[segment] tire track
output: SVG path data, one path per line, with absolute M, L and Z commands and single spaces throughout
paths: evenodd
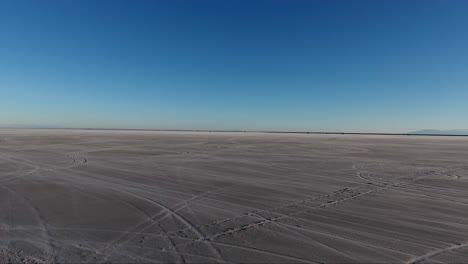
M 345 198 L 336 200 L 328 203 L 323 203 L 316 207 L 312 209 L 301 210 L 290 214 L 284 214 L 280 216 L 264 220 L 259 221 L 249 224 L 244 225 L 240 227 L 235 228 L 231 228 L 226 231 L 215 234 L 203 239 L 203 240 L 207 240 L 211 241 L 219 237 L 233 234 L 238 232 L 245 231 L 251 229 L 271 223 L 275 222 L 303 213 L 307 213 L 317 209 L 324 208 L 342 203 L 351 200 L 353 200 L 357 198 L 374 192 L 379 190 L 371 190 L 366 192 L 355 194 Z
M 283 258 L 293 261 L 298 262 L 305 263 L 324 264 L 324 263 L 312 260 L 302 258 L 280 253 L 262 249 L 247 246 L 243 245 L 238 245 L 226 243 L 218 241 L 210 241 L 212 242 L 204 241 L 199 241 L 195 239 L 191 238 L 186 238 L 174 236 L 171 237 L 183 240 L 187 240 L 190 242 L 204 243 L 202 244 L 210 243 L 221 246 L 229 247 L 262 254 Z M 185 252 L 178 252 L 181 254 L 189 256 L 193 256 L 200 257 L 208 259 L 215 261 L 220 261 L 219 259 L 207 256 L 199 255 L 191 253 Z M 161 252 L 163 253 L 168 252 L 172 252 L 165 249 L 156 249 L 152 247 L 130 246 L 128 247 L 133 248 L 146 248 Z M 76 242 L 73 240 L 60 239 L 56 241 L 63 242 Z M 164 235 L 158 234 L 149 234 L 147 235 L 160 236 Z M 116 251 L 115 253 L 126 255 L 121 252 Z M 223 260 L 227 263 L 232 263 L 231 261 Z M 126 232 L 124 231 L 115 231 L 118 232 Z M 181 245 L 186 243 L 182 243 Z
M 193 231 L 200 238 L 204 238 L 204 234 L 199 231 L 195 226 L 182 216 L 178 214 L 168 207 L 165 206 L 155 201 L 140 195 L 130 192 L 110 187 L 106 187 L 115 191 L 122 192 L 123 192 L 147 201 L 159 207 L 169 215 L 172 215 L 181 222 Z M 219 251 L 210 243 L 209 243 L 211 250 L 215 255 L 217 257 L 224 262 L 225 262 L 222 257 Z M 58 167 L 53 165 L 48 165 L 48 167 L 54 168 L 58 168 L 62 169 L 71 170 L 72 169 Z M 29 161 L 30 160 L 21 159 L 19 160 Z M 84 176 L 80 174 L 80 176 L 85 177 L 87 176 Z M 87 177 L 94 179 L 94 177 Z M 25 162 L 21 161 L 21 164 Z M 129 188 L 129 186 L 125 187 Z M 76 174 L 73 175 L 76 176 Z
M 165 206 L 153 200 L 143 196 L 128 191 L 120 190 L 114 189 L 120 191 L 139 198 L 157 206 L 161 208 L 165 214 L 161 218 L 163 219 L 171 215 L 173 216 L 186 226 L 194 233 L 201 239 L 206 239 L 207 237 L 195 226 L 191 222 L 181 215 L 176 212 L 175 210 Z M 214 247 L 212 243 L 208 243 L 212 252 L 218 258 L 223 262 L 226 262 L 221 255 L 218 249 Z M 103 261 L 106 261 L 110 255 L 106 255 Z M 152 218 L 153 220 L 161 214 L 158 214 Z M 143 231 L 151 227 L 151 226 L 143 228 Z M 192 199 L 200 198 L 202 196 L 199 196 Z M 147 223 L 142 223 L 145 224 Z
M 106 188 L 117 192 L 124 193 L 131 196 L 141 200 L 144 200 L 154 205 L 155 205 L 163 210 L 163 212 L 159 213 L 152 217 L 153 222 L 156 217 L 162 216 L 163 219 L 168 217 L 172 215 L 193 231 L 200 237 L 204 237 L 202 233 L 191 228 L 197 228 L 182 216 L 176 213 L 177 211 L 182 209 L 191 204 L 187 204 L 188 201 L 194 202 L 195 200 L 200 199 L 209 194 L 213 193 L 215 191 L 211 191 L 207 193 L 193 197 L 187 200 L 181 202 L 178 204 L 185 204 L 185 206 L 179 207 L 176 211 L 157 202 L 144 196 L 128 191 L 108 186 Z M 123 185 L 118 185 L 115 183 L 101 180 L 101 181 L 109 183 L 116 185 L 121 188 L 122 187 L 130 188 L 131 189 L 135 189 L 136 187 L 129 186 Z M 73 174 L 75 177 L 78 176 L 95 180 L 94 177 L 89 176 L 85 176 L 81 174 Z M 141 223 L 140 225 L 148 224 L 148 221 Z M 213 246 L 211 251 L 217 250 Z M 104 261 L 113 253 L 111 253 L 106 256 L 107 257 Z M 145 230 L 152 226 L 148 226 L 143 229 Z M 222 258 L 218 252 L 219 257 L 222 261 Z M 134 233 L 130 231 L 126 233 Z M 135 229 L 140 226 L 138 226 L 133 229 Z M 108 247 L 107 250 L 111 250 Z
M 468 242 L 462 242 L 464 243 L 455 244 L 448 247 L 439 249 L 432 251 L 420 256 L 418 256 L 405 263 L 407 264 L 416 264 L 429 259 L 432 257 L 451 251 L 463 248 L 468 247 Z
M 25 172 L 21 174 L 10 177 L 5 178 L 0 181 L 0 184 L 6 184 L 14 182 L 28 175 L 33 174 L 39 171 L 41 169 L 39 168 L 33 168 L 32 170 Z
M 29 161 L 17 160 L 15 159 L 9 156 L 10 157 L 4 157 L 6 155 L 2 155 L 3 157 L 0 157 L 0 159 L 14 163 L 15 163 L 27 166 L 28 167 L 32 167 L 32 169 L 31 170 L 18 175 L 10 176 L 12 177 L 3 178 L 2 181 L 0 181 L 1 184 L 4 184 L 9 183 L 16 180 L 28 175 L 32 174 L 40 170 L 42 168 L 38 165 L 35 165 L 28 162 Z
M 351 189 L 349 188 L 345 188 L 340 190 L 333 192 L 329 194 L 325 194 L 294 202 L 283 205 L 272 207 L 265 209 L 256 210 L 246 213 L 244 213 L 238 216 L 223 219 L 202 225 L 197 228 L 212 226 L 221 224 L 239 219 L 244 218 L 247 216 L 251 216 L 253 215 L 259 218 L 265 218 L 257 214 L 262 213 L 272 212 L 273 210 L 282 209 L 289 207 L 293 207 L 299 205 L 304 204 L 308 202 L 320 199 L 327 198 L 334 195 L 341 194 L 346 191 Z M 175 234 L 185 232 L 190 230 L 188 229 L 181 229 L 167 234 Z
M 270 255 L 276 257 L 285 258 L 292 261 L 296 261 L 305 263 L 324 264 L 324 263 L 311 260 L 293 256 L 276 252 L 271 251 L 247 246 L 245 245 L 238 245 L 221 242 L 217 241 L 213 241 L 212 243 L 229 247 L 241 249 L 250 251 L 262 254 Z
M 0 185 L 0 188 L 2 188 L 8 191 L 20 199 L 30 208 L 39 224 L 39 228 L 43 234 L 44 237 L 47 242 L 50 252 L 47 254 L 49 254 L 53 257 L 54 261 L 56 261 L 57 255 L 55 247 L 53 243 L 53 239 L 52 238 L 46 222 L 38 208 L 31 203 L 28 199 L 23 196 L 18 194 L 17 192 L 6 186 Z
M 196 242 L 205 241 L 209 241 L 213 242 L 216 238 L 255 228 L 271 223 L 277 222 L 284 219 L 303 213 L 311 212 L 311 211 L 336 205 L 343 202 L 354 199 L 373 192 L 377 190 L 372 190 L 362 193 L 355 194 L 345 198 L 336 200 L 332 202 L 323 203 L 315 207 L 297 211 L 289 214 L 277 213 L 282 215 L 277 217 L 271 218 L 264 218 L 264 220 L 257 221 L 252 223 L 243 225 L 239 227 L 232 228 L 228 228 L 227 230 L 202 238 L 195 240 Z M 350 189 L 346 187 L 344 190 L 340 190 L 332 194 L 328 194 L 315 197 L 311 200 L 316 200 L 321 198 L 325 198 L 334 195 L 341 194 Z M 244 215 L 238 217 L 222 220 L 205 225 L 221 224 L 225 222 L 241 218 L 246 216 Z M 260 210 L 263 212 L 270 212 L 275 209 Z M 302 201 L 295 204 L 300 204 L 304 202 Z M 290 205 L 288 205 L 282 207 L 284 208 Z M 179 233 L 180 231 L 175 232 Z
M 297 215 L 303 213 L 307 213 L 319 209 L 337 205 L 348 201 L 353 200 L 366 195 L 396 186 L 402 183 L 397 181 L 396 183 L 390 184 L 388 183 L 380 187 L 375 188 L 371 186 L 371 189 L 367 191 L 355 193 L 351 193 L 350 195 L 340 199 L 323 203 L 311 209 L 300 210 L 293 213 L 287 214 L 283 214 L 280 216 L 264 220 L 257 221 L 253 223 L 248 224 L 238 227 L 230 228 L 225 231 L 217 233 L 206 238 L 199 238 L 198 241 L 212 241 L 217 238 L 223 236 L 230 235 L 239 232 L 244 231 L 275 222 Z M 412 181 L 423 177 L 429 176 L 423 172 L 423 176 L 413 179 L 411 179 Z M 345 192 L 353 190 L 346 187 Z M 354 188 L 357 189 L 363 187 L 365 185 Z M 231 218 L 227 221 L 232 220 Z

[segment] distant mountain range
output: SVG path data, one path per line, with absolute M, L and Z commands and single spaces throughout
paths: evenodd
M 444 130 L 426 129 L 407 133 L 410 134 L 420 134 L 439 135 L 468 135 L 468 129 L 458 129 Z

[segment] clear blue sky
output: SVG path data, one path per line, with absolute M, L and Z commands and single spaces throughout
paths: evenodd
M 393 1 L 289 1 L 205 0 L 189 1 L 148 1 L 86 0 L 32 1 L 0 1 L 0 126 L 15 125 L 74 127 L 187 129 L 290 130 L 331 131 L 404 132 L 425 128 L 444 129 L 468 127 L 468 1 Z

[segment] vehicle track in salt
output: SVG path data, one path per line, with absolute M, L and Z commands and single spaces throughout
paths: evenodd
M 135 187 L 125 186 L 120 185 L 120 190 L 119 188 L 105 187 L 107 188 L 115 191 L 124 193 L 148 202 L 155 205 L 163 210 L 166 214 L 172 215 L 177 219 L 180 221 L 201 238 L 204 238 L 204 234 L 202 233 L 189 221 L 170 208 L 159 203 L 151 199 L 146 197 L 129 191 L 123 190 L 122 191 L 122 187 L 132 188 L 136 188 Z M 219 252 L 215 247 L 211 245 L 211 248 L 215 255 L 222 260 L 222 258 Z M 80 176 L 93 179 L 95 178 L 88 176 L 84 176 L 81 174 Z M 161 214 L 157 214 L 155 217 L 159 216 Z
M 450 246 L 443 248 L 434 250 L 423 255 L 412 258 L 407 264 L 413 264 L 420 263 L 431 258 L 431 257 L 442 254 L 446 252 L 466 247 L 468 247 L 468 242 L 464 242 L 462 243 L 454 244 Z M 358 177 L 365 180 L 378 184 L 382 184 L 386 185 L 387 183 L 379 181 L 369 175 L 373 173 L 365 173 L 361 171 L 358 173 Z M 423 172 L 424 176 L 421 176 L 411 180 L 411 182 L 428 176 L 433 175 L 439 175 L 448 174 L 440 171 L 431 171 L 430 175 L 426 172 Z M 441 199 L 448 200 L 445 198 L 436 197 L 432 195 L 426 195 L 426 196 L 437 199 Z M 392 188 L 400 185 L 401 181 L 397 183 L 393 184 Z M 363 168 L 357 165 L 354 167 L 357 169 L 361 169 Z M 405 188 L 408 186 L 400 186 Z M 460 202 L 466 205 L 467 203 Z M 411 191 L 417 190 L 416 188 Z M 408 190 L 404 192 L 409 192 Z
M 66 155 L 72 159 L 72 165 L 59 166 L 50 164 L 46 164 L 21 158 L 9 155 L 6 157 L 0 157 L 2 159 L 7 161 L 24 165 L 31 167 L 33 168 L 26 172 L 16 175 L 10 177 L 2 178 L 0 181 L 0 183 L 6 184 L 7 183 L 11 183 L 20 179 L 28 175 L 41 171 L 55 171 L 65 169 L 69 169 L 88 162 L 86 158 L 80 159 L 76 157 L 76 156 L 80 155 L 80 151 L 75 154 L 75 159 L 69 155 Z
M 163 216 L 166 217 L 169 215 L 172 215 L 177 219 L 180 221 L 201 238 L 205 235 L 198 230 L 197 230 L 195 226 L 182 216 L 178 214 L 170 208 L 159 203 L 153 200 L 135 193 L 116 188 L 112 188 L 106 187 L 109 189 L 119 192 L 123 193 L 128 194 L 139 199 L 141 199 L 151 203 L 162 209 L 167 213 Z M 215 255 L 223 262 L 225 262 L 222 258 L 218 250 L 211 244 L 210 245 L 212 246 L 210 246 Z M 95 180 L 95 178 L 88 176 L 86 177 L 88 177 L 94 180 Z M 129 188 L 134 188 L 136 187 L 124 186 Z M 59 167 L 62 169 L 67 169 L 68 171 L 68 168 L 63 168 Z M 159 216 L 161 214 L 157 214 L 155 217 Z M 53 168 L 55 166 L 51 165 L 49 165 Z M 80 176 L 85 177 L 87 176 L 80 175 Z M 125 187 L 122 185 L 118 187 Z M 202 198 L 200 197 L 193 197 L 196 198 Z M 104 262 L 107 259 L 105 258 Z M 97 175 L 95 176 L 99 176 L 101 175 Z
M 288 218 L 292 217 L 299 214 L 313 212 L 311 211 L 315 210 L 328 207 L 333 206 L 352 200 L 356 199 L 363 196 L 396 186 L 400 184 L 400 182 L 389 184 L 387 183 L 382 186 L 375 188 L 371 186 L 371 189 L 367 191 L 355 193 L 343 198 L 323 203 L 311 209 L 307 209 L 288 214 L 283 214 L 280 216 L 264 220 L 257 221 L 253 223 L 243 225 L 243 226 L 231 228 L 225 231 L 217 233 L 206 238 L 201 238 L 196 241 L 212 241 L 217 238 L 223 236 L 230 235 L 239 232 L 244 231 L 275 222 Z M 418 179 L 429 176 L 424 171 L 422 176 L 417 177 Z M 353 189 L 357 189 L 367 186 L 364 184 Z M 349 188 L 345 188 L 344 191 L 353 191 Z M 231 221 L 236 218 L 231 218 L 224 221 Z M 323 197 L 327 197 L 330 195 L 326 195 Z M 316 199 L 323 198 L 321 197 Z M 404 176 L 400 177 L 403 178 Z
M 199 241 L 195 239 L 191 238 L 184 237 L 170 236 L 179 240 L 186 240 L 190 243 L 195 242 L 205 244 L 209 243 L 225 247 L 232 248 L 236 248 L 241 250 L 254 252 L 258 253 L 286 259 L 293 261 L 297 261 L 303 263 L 325 264 L 322 262 L 316 261 L 309 259 L 302 258 L 281 253 L 258 248 L 241 245 L 232 244 L 219 241 Z M 183 255 L 200 257 L 212 260 L 217 262 L 221 261 L 220 259 L 204 255 L 200 255 L 192 253 L 187 252 L 175 251 L 171 253 Z M 160 249 L 152 247 L 146 247 L 131 245 L 126 247 L 133 248 L 146 248 L 163 253 L 171 252 L 170 250 L 164 249 Z M 158 236 L 165 237 L 161 234 L 143 233 L 141 234 L 146 235 Z M 128 256 L 132 256 L 116 250 L 115 254 L 122 254 Z M 58 242 L 69 242 L 69 240 L 63 239 L 59 239 Z M 151 263 L 155 260 L 148 258 L 144 258 Z M 232 263 L 232 262 L 225 260 L 222 262 L 228 263 Z M 114 231 L 117 232 L 126 232 L 124 231 Z M 74 240 L 70 242 L 75 242 Z M 139 257 L 134 257 L 137 259 Z
M 25 218 L 12 225 L 9 217 L 0 218 L 0 228 L 7 242 L 1 243 L 15 252 L 30 245 L 41 246 L 37 251 L 51 252 L 47 242 L 57 246 L 58 261 L 69 262 L 73 260 L 124 262 L 214 262 L 251 260 L 264 263 L 274 259 L 280 262 L 332 262 L 338 260 L 377 262 L 393 261 L 415 263 L 460 257 L 466 250 L 466 207 L 468 203 L 465 158 L 466 138 L 323 135 L 185 133 L 22 130 L 18 131 L 1 131 L 0 138 L 11 138 L 10 142 L 1 141 L 0 157 L 9 158 L 1 164 L 11 163 L 0 178 L 0 183 L 24 196 L 38 209 L 51 236 L 46 236 L 32 209 L 18 197 L 5 190 L 3 196 L 11 200 L 0 202 L 0 209 Z M 25 259 L 41 258 L 35 252 L 24 254 Z M 242 189 L 216 191 L 231 185 Z
M 205 237 L 204 236 L 200 231 L 196 229 L 197 228 L 182 216 L 178 214 L 169 208 L 146 197 L 130 192 L 112 188 L 112 190 L 129 194 L 133 196 L 150 202 L 151 203 L 160 207 L 168 213 L 163 217 L 167 217 L 168 215 L 172 215 L 174 216 L 180 221 L 184 224 L 191 228 L 191 230 L 195 233 L 201 238 Z M 211 244 L 210 244 L 212 250 L 216 256 L 222 260 L 222 258 L 219 251 Z M 53 165 L 49 165 L 47 166 L 52 168 L 49 170 L 53 170 L 55 168 L 62 169 L 60 170 L 66 169 L 70 169 L 72 168 L 64 167 L 58 167 Z M 107 258 L 107 255 L 104 260 L 104 262 Z M 26 160 L 24 161 L 28 161 L 30 160 Z M 38 162 L 33 162 L 36 163 Z
M 195 240 L 196 242 L 205 241 L 213 241 L 217 238 L 223 236 L 230 235 L 239 232 L 262 226 L 267 224 L 272 223 L 304 213 L 310 212 L 314 210 L 331 206 L 353 199 L 355 199 L 359 197 L 374 192 L 372 191 L 368 191 L 363 193 L 357 194 L 350 197 L 338 200 L 332 201 L 334 202 L 323 203 L 311 209 L 300 210 L 293 213 L 287 214 L 276 212 L 273 213 L 281 214 L 281 216 L 262 220 L 247 224 L 240 227 L 230 228 L 225 231 L 214 234 L 205 238 Z M 253 215 L 254 213 L 248 213 L 247 214 L 214 222 L 209 224 L 205 224 L 204 226 L 207 226 L 220 224 L 237 219 L 239 219 L 249 215 Z M 256 212 L 255 213 L 265 212 L 272 212 L 272 210 L 286 207 L 304 203 L 306 201 L 301 201 L 296 203 L 272 209 L 261 210 Z M 333 194 L 328 194 L 326 195 L 320 196 L 310 200 L 315 200 L 323 198 L 329 197 Z M 178 234 L 185 230 L 180 230 L 174 233 Z M 342 189 L 335 194 L 343 193 Z M 345 187 L 344 192 L 350 189 L 346 188 Z
M 464 242 L 462 243 L 454 244 L 450 246 L 432 251 L 420 256 L 417 256 L 405 263 L 408 264 L 415 264 L 420 263 L 426 260 L 428 260 L 432 257 L 448 252 L 463 248 L 468 247 L 468 242 Z
M 57 257 L 56 251 L 50 231 L 47 224 L 38 208 L 31 203 L 28 199 L 7 186 L 3 185 L 0 185 L 0 189 L 1 188 L 8 191 L 9 192 L 13 195 L 19 198 L 25 204 L 30 208 L 30 212 L 34 213 L 34 217 L 39 225 L 39 229 L 42 233 L 47 244 L 49 248 L 49 252 L 46 252 L 54 258 L 54 262 L 56 261 L 56 257 Z
M 32 164 L 27 161 L 19 159 L 16 158 L 11 156 L 7 156 L 4 154 L 0 154 L 0 159 L 10 162 L 20 164 L 29 167 L 33 168 L 32 169 L 23 173 L 9 177 L 3 178 L 1 179 L 0 183 L 6 183 L 12 180 L 21 178 L 25 176 L 33 173 L 36 172 L 42 168 L 38 165 Z
M 327 194 L 320 195 L 309 198 L 294 202 L 282 205 L 272 207 L 265 209 L 255 209 L 252 211 L 240 214 L 235 217 L 226 218 L 222 219 L 209 223 L 196 227 L 199 228 L 215 225 L 218 225 L 227 222 L 255 215 L 259 217 L 259 218 L 263 218 L 263 216 L 257 215 L 260 213 L 271 212 L 274 210 L 281 209 L 289 207 L 293 207 L 302 204 L 312 201 L 329 197 L 333 195 L 342 193 L 346 191 L 351 188 L 346 188 Z M 167 234 L 175 234 L 184 232 L 190 229 L 180 229 Z
M 204 193 L 182 201 L 172 207 L 167 207 L 150 199 L 135 193 L 119 190 L 118 191 L 126 193 L 133 196 L 144 200 L 163 208 L 163 212 L 158 213 L 150 217 L 149 221 L 146 221 L 140 224 L 133 228 L 129 232 L 130 234 L 134 232 L 141 233 L 150 228 L 156 224 L 170 216 L 175 216 L 179 220 L 186 225 L 189 230 L 195 233 L 201 238 L 207 237 L 195 226 L 189 221 L 179 214 L 177 212 L 185 208 L 208 195 L 222 190 L 223 188 L 217 190 Z M 128 238 L 119 238 L 114 242 L 110 245 L 106 246 L 103 251 L 116 250 L 135 238 L 135 236 Z M 219 251 L 212 246 L 212 250 L 215 251 L 215 255 L 222 261 L 224 261 Z M 111 255 L 106 254 L 104 261 Z
M 262 220 L 251 224 L 247 224 L 240 227 L 235 228 L 231 228 L 226 231 L 215 234 L 208 237 L 208 240 L 212 241 L 216 238 L 227 235 L 229 235 L 257 227 L 274 222 L 287 218 L 291 217 L 300 213 L 309 212 L 314 209 L 323 208 L 336 205 L 342 203 L 346 201 L 355 199 L 359 197 L 385 189 L 387 189 L 399 185 L 401 182 L 391 184 L 387 183 L 383 183 L 383 186 L 376 189 L 370 190 L 365 192 L 352 195 L 348 197 L 333 201 L 332 202 L 324 203 L 309 210 L 300 211 L 290 214 L 284 214 L 281 216 L 275 218 Z M 429 176 L 427 172 L 421 172 L 422 176 L 416 177 L 418 179 Z M 382 184 L 381 182 L 373 181 L 380 184 Z M 405 252 L 399 251 L 406 254 L 409 254 Z M 411 181 L 416 180 L 416 179 L 411 179 Z M 231 220 L 234 218 L 226 220 L 227 221 Z M 345 188 L 346 191 L 349 188 Z M 200 239 L 196 240 L 200 242 Z M 369 178 L 364 178 L 367 180 Z
M 421 190 L 415 187 L 412 187 L 412 185 L 428 188 L 434 188 L 433 186 L 429 186 L 417 183 L 417 180 L 427 177 L 431 176 L 435 176 L 450 175 L 450 173 L 443 171 L 430 170 L 430 171 L 421 172 L 420 174 L 425 174 L 425 177 L 419 177 L 406 182 L 396 182 L 399 184 L 393 184 L 392 188 L 396 191 L 402 192 L 406 193 L 410 195 L 422 196 L 435 199 L 438 199 L 461 204 L 466 205 L 468 204 L 468 202 L 461 201 L 450 197 L 446 197 L 441 195 L 432 193 L 428 194 Z M 376 174 L 368 171 L 358 165 L 354 165 L 353 168 L 360 170 L 357 174 L 358 178 L 376 185 L 387 185 L 391 183 L 379 180 L 372 176 Z M 413 192 L 421 192 L 424 194 L 417 194 Z M 396 179 L 397 181 L 402 177 Z
M 195 240 L 192 241 L 195 242 L 201 242 L 201 241 L 209 243 L 212 247 L 212 243 L 214 243 L 213 239 L 211 237 L 207 237 L 197 232 L 198 228 L 194 226 L 187 223 L 184 223 L 189 226 L 188 227 L 188 228 L 184 230 L 193 232 L 199 236 L 199 238 Z M 149 202 L 154 203 L 154 201 L 152 200 L 132 192 L 124 191 L 120 189 L 116 189 L 112 188 L 111 189 L 129 194 L 135 196 L 140 197 L 144 200 L 151 201 Z M 322 195 L 314 198 L 313 200 L 321 198 L 327 197 L 330 195 L 328 194 L 326 195 Z M 275 222 L 278 220 L 273 220 L 268 219 L 263 221 L 271 222 Z M 342 192 L 347 190 L 348 188 L 343 189 L 345 190 L 340 190 L 335 193 L 342 193 Z M 157 235 L 165 235 L 164 233 L 160 233 Z M 242 215 L 238 217 L 240 218 L 245 216 L 246 215 Z M 224 259 L 223 261 L 221 257 L 221 261 L 225 262 L 225 260 Z M 302 203 L 304 201 L 302 201 L 298 203 Z M 223 220 L 224 223 L 227 220 Z M 133 188 L 135 187 L 131 187 L 129 188 Z M 177 213 L 174 215 L 178 215 Z M 179 236 L 176 237 L 180 238 Z M 262 225 L 264 224 L 259 224 Z
M 132 195 L 141 199 L 149 202 L 159 207 L 164 210 L 167 214 L 169 214 L 173 216 L 185 225 L 201 239 L 206 239 L 206 236 L 199 230 L 188 220 L 184 217 L 172 209 L 144 196 L 130 192 L 118 189 L 114 189 L 122 192 Z M 218 249 L 214 247 L 212 243 L 209 243 L 211 249 L 215 256 L 221 260 L 223 262 L 225 262 Z M 108 254 L 104 259 L 104 261 L 105 261 L 109 258 Z

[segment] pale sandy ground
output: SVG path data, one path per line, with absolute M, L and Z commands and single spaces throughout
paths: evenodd
M 456 137 L 306 135 L 247 133 L 216 133 L 52 130 L 20 130 L 2 129 L 0 133 L 0 262 L 67 262 L 198 263 L 221 262 L 272 263 L 468 263 L 468 138 Z

